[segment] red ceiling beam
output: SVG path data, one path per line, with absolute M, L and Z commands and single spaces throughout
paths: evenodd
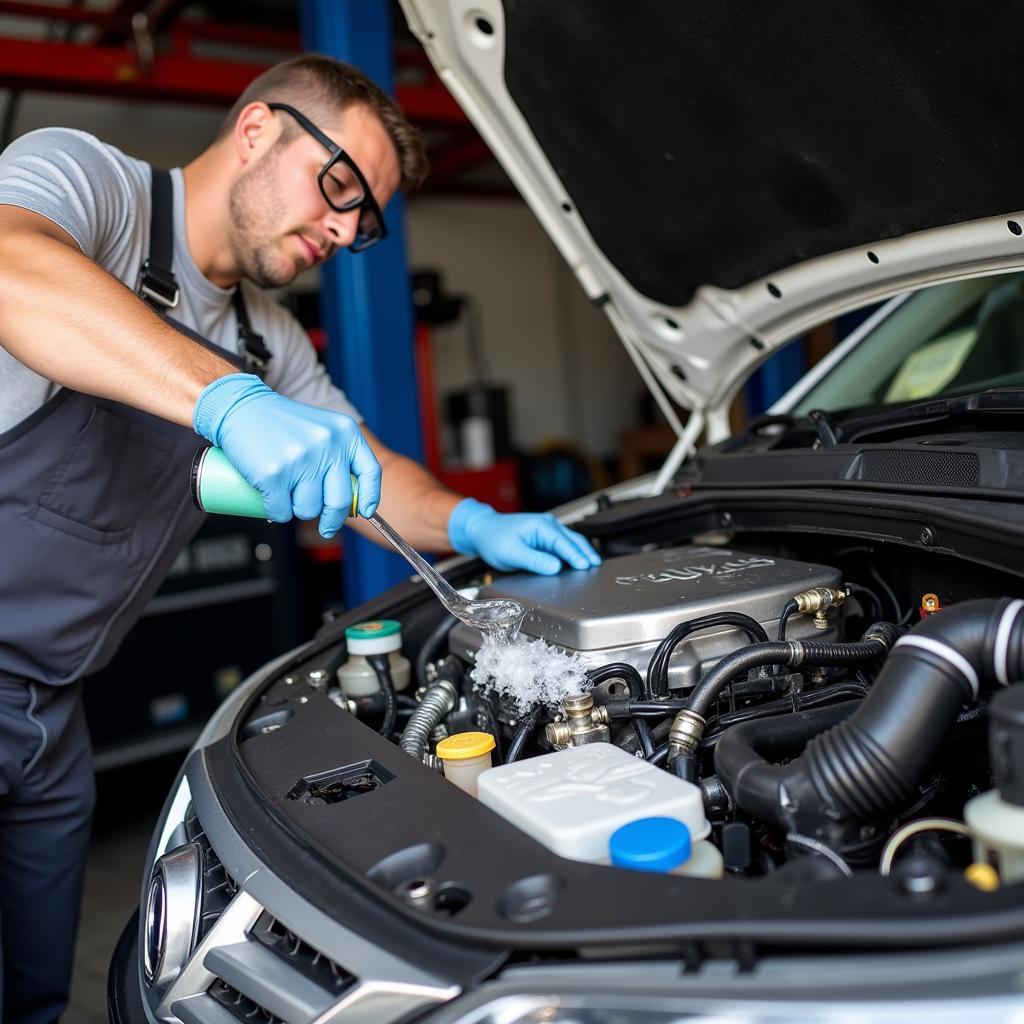
M 123 46 L 98 46 L 63 42 L 0 38 L 0 87 L 118 96 L 130 98 L 202 103 L 230 106 L 247 85 L 270 64 L 193 57 L 182 44 L 172 53 L 157 53 L 149 69 L 140 67 L 134 48 Z M 466 125 L 466 116 L 438 79 L 432 76 L 417 84 L 399 84 L 397 99 L 411 120 L 421 124 Z M 198 36 L 253 45 L 270 41 L 262 31 L 249 29 L 234 35 L 229 27 L 215 30 L 181 28 L 178 35 L 179 44 Z M 275 37 L 279 45 L 292 41 L 280 33 Z
M 88 24 L 100 26 L 106 28 L 126 29 L 130 26 L 131 12 L 103 11 L 71 6 L 47 6 L 15 0 L 0 0 L 0 14 L 30 17 L 39 20 Z
M 140 67 L 134 50 L 126 47 L 105 47 L 56 42 L 0 39 L 0 86 L 21 89 L 34 89 L 229 106 L 252 80 L 265 69 L 267 65 L 196 58 L 186 54 L 156 55 L 150 68 L 144 72 Z

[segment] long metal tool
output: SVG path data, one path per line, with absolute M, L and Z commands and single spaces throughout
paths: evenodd
M 395 529 L 375 513 L 367 519 L 412 566 L 450 612 L 464 622 L 499 641 L 511 642 L 517 635 L 525 615 L 525 609 L 518 602 L 505 599 L 473 601 L 463 597 L 414 550 Z M 241 476 L 219 448 L 203 448 L 198 451 L 193 462 L 191 478 L 192 497 L 197 508 L 206 512 L 267 518 L 262 495 Z M 353 476 L 353 496 L 350 517 L 357 517 L 357 484 Z
M 472 601 L 462 596 L 416 552 L 390 524 L 376 513 L 367 519 L 407 560 L 450 612 L 465 623 L 497 639 L 512 640 L 517 635 L 525 615 L 525 610 L 522 605 L 515 601 L 504 599 Z

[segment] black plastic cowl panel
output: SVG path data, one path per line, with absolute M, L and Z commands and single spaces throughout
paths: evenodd
M 910 898 L 891 880 L 869 873 L 839 882 L 799 885 L 771 879 L 710 881 L 635 873 L 562 859 L 316 693 L 299 691 L 289 695 L 296 711 L 284 728 L 245 741 L 235 750 L 227 741 L 205 751 L 208 770 L 236 829 L 271 868 L 307 898 L 352 927 L 449 977 L 485 969 L 487 959 L 513 949 L 548 949 L 727 937 L 783 945 L 813 942 L 833 947 L 922 946 L 988 941 L 1024 933 L 1024 885 L 985 895 L 952 876 L 931 899 Z M 298 779 L 370 759 L 394 777 L 388 784 L 355 799 L 319 806 L 286 799 Z M 436 891 L 455 886 L 465 896 L 455 907 L 414 907 L 395 892 L 422 872 Z M 407 856 L 409 879 L 380 865 L 400 863 Z

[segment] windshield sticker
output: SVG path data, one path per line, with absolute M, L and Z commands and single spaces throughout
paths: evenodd
M 651 583 L 665 583 L 677 581 L 690 581 L 709 576 L 725 577 L 739 574 L 747 571 L 774 567 L 776 563 L 774 559 L 752 556 L 723 562 L 681 567 L 677 569 L 669 569 L 658 572 L 616 577 L 614 583 L 624 585 L 633 585 Z
M 885 397 L 885 403 L 915 400 L 932 397 L 940 392 L 954 379 L 977 340 L 977 328 L 973 325 L 952 332 L 926 345 L 910 354 L 899 369 Z

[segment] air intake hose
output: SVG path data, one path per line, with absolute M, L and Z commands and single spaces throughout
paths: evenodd
M 868 696 L 856 705 L 847 704 L 803 714 L 753 721 L 728 729 L 715 750 L 715 771 L 737 806 L 753 816 L 792 831 L 819 838 L 841 852 L 858 846 L 858 824 L 882 817 L 910 798 L 964 703 L 973 703 L 982 688 L 1024 679 L 1024 601 L 1005 599 L 965 601 L 927 618 L 896 643 Z M 784 765 L 771 764 L 766 758 L 791 756 L 810 735 L 804 754 Z

